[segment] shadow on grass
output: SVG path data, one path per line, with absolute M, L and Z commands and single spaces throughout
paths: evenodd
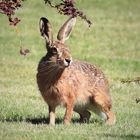
M 41 117 L 37 117 L 39 118 L 23 118 L 25 119 L 21 118 L 12 118 L 0 119 L 1 122 L 26 122 L 34 124 L 49 124 L 49 118 Z M 56 124 L 63 124 L 63 119 L 61 118 L 56 118 L 56 122 L 55 120 Z M 76 119 L 72 119 L 72 123 L 80 123 L 78 118 L 74 118 Z
M 31 123 L 36 125 L 37 124 L 49 124 L 49 118 L 44 117 L 32 118 L 25 118 L 19 117 L 17 118 L 10 118 L 0 119 L 1 122 L 24 122 Z M 58 124 L 63 124 L 63 118 L 56 118 L 56 119 L 55 123 Z M 76 124 L 77 123 L 81 123 L 78 118 L 73 118 L 71 121 L 71 123 Z M 102 122 L 99 122 L 101 121 L 95 119 L 95 120 L 90 121 L 90 123 L 98 123 L 102 124 Z
M 125 135 L 123 134 L 118 135 L 120 134 L 100 134 L 102 133 L 98 134 L 101 135 L 105 137 L 111 138 L 112 139 L 117 138 L 121 139 L 122 138 L 126 140 L 131 140 L 129 139 L 134 140 L 138 140 L 136 139 L 140 140 L 140 134 L 139 136 L 132 134 Z
M 29 122 L 33 124 L 49 124 L 49 118 L 34 118 L 32 119 L 26 119 L 27 122 Z M 58 124 L 63 124 L 63 119 L 61 118 L 56 118 L 55 123 Z M 80 123 L 78 118 L 74 119 L 72 119 L 72 123 Z

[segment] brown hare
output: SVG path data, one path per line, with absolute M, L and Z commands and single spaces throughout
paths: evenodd
M 72 60 L 72 58 L 68 46 L 63 43 L 67 40 L 72 30 L 72 28 L 75 24 L 77 18 L 70 17 L 64 24 L 60 29 L 57 36 L 57 41 L 53 40 L 52 30 L 51 26 L 49 22 L 46 18 L 42 17 L 40 20 L 40 31 L 46 42 L 47 53 L 41 60 L 38 66 L 37 81 L 39 89 L 44 99 L 47 103 L 49 108 L 49 125 L 55 125 L 55 110 L 58 105 L 63 105 L 66 109 L 64 120 L 64 124 L 70 123 L 72 117 L 73 111 L 79 113 L 81 122 L 88 122 L 91 114 L 90 111 L 92 111 L 106 120 L 107 124 L 115 124 L 115 115 L 111 110 L 112 104 L 111 99 L 109 93 L 109 89 L 108 82 L 104 75 L 102 71 L 94 65 L 85 62 Z

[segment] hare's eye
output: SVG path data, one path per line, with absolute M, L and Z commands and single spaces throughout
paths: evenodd
M 53 54 L 57 54 L 57 48 L 53 47 L 51 50 Z

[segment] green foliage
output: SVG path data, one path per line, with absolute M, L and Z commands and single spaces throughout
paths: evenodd
M 79 17 L 77 23 L 70 38 L 66 43 L 70 46 L 73 58 L 83 60 L 97 65 L 102 68 L 109 80 L 110 84 L 110 91 L 113 101 L 113 109 L 116 114 L 117 120 L 116 124 L 113 126 L 108 126 L 103 123 L 100 118 L 93 114 L 89 124 L 79 124 L 78 121 L 79 116 L 74 112 L 72 123 L 68 126 L 64 126 L 62 122 L 65 110 L 61 107 L 57 109 L 57 125 L 53 127 L 48 126 L 47 114 L 48 110 L 46 103 L 43 100 L 38 90 L 36 82 L 36 71 L 39 60 L 46 53 L 44 41 L 40 37 L 38 26 L 39 18 L 45 16 L 49 19 L 53 27 L 54 37 L 56 35 L 59 28 L 67 18 L 66 16 L 59 15 L 56 11 L 44 5 L 44 1 L 31 0 L 25 2 L 23 6 L 24 8 L 19 9 L 17 15 L 23 21 L 16 27 L 12 27 L 8 25 L 7 18 L 0 14 L 0 97 L 0 140 L 47 140 L 69 140 L 73 139 L 82 140 L 113 140 L 111 139 L 120 140 L 136 140 L 140 139 L 140 103 L 136 103 L 136 99 L 140 97 L 139 93 L 140 87 L 137 83 L 124 84 L 119 81 L 122 79 L 134 79 L 140 76 L 140 45 L 139 41 L 140 31 L 140 9 L 139 0 L 110 0 L 106 1 L 102 0 L 91 0 L 85 1 L 77 0 L 77 2 L 79 9 L 83 10 L 88 17 L 94 22 L 90 29 Z M 19 50 L 21 46 L 30 49 L 30 53 L 25 57 L 19 54 Z

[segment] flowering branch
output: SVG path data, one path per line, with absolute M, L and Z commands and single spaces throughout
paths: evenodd
M 20 21 L 20 19 L 16 18 L 18 17 L 13 18 L 13 15 L 15 15 L 15 10 L 16 10 L 21 7 L 21 0 L 0 0 L 0 13 L 3 14 L 7 15 L 8 19 L 9 19 L 10 25 L 12 25 L 16 26 Z
M 78 16 L 85 20 L 88 24 L 89 26 L 90 27 L 92 23 L 89 19 L 87 19 L 86 15 L 81 11 L 77 8 L 75 6 L 75 0 L 61 0 L 61 3 L 57 4 L 56 5 L 52 4 L 52 0 L 44 0 L 45 2 L 45 4 L 49 4 L 52 8 L 56 8 L 60 14 L 67 15 L 69 16 L 70 15 L 74 17 Z

